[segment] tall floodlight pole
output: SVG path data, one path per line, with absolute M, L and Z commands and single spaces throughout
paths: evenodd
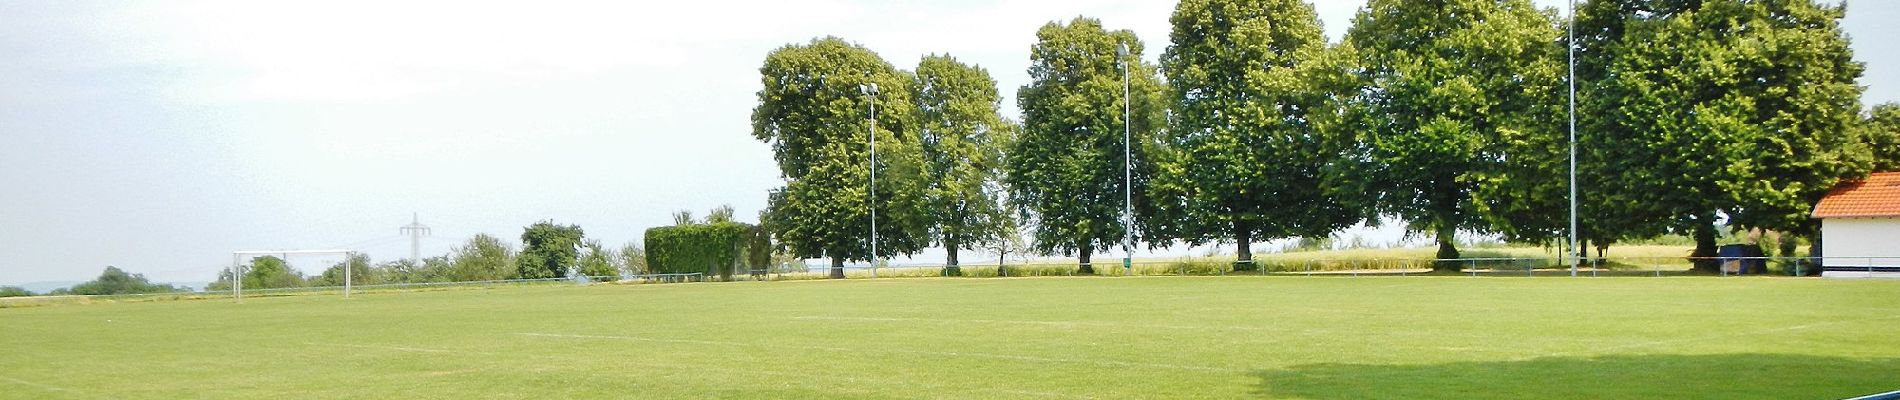
M 1123 74 L 1124 92 L 1124 179 L 1125 199 L 1123 216 L 1125 232 L 1125 237 L 1123 245 L 1124 255 L 1123 261 L 1125 274 L 1130 274 L 1132 270 L 1132 248 L 1133 244 L 1132 223 L 1132 126 L 1131 99 L 1129 85 L 1129 62 L 1130 50 L 1126 43 L 1120 43 L 1118 47 L 1118 60 L 1121 64 Z
M 427 226 L 419 223 L 419 215 L 412 213 L 412 223 L 404 226 L 400 228 L 401 234 L 409 236 L 411 240 L 411 255 L 410 260 L 416 263 L 420 263 L 420 254 L 419 249 L 421 237 L 431 234 L 431 229 Z
M 878 254 L 877 248 L 878 244 L 877 230 L 876 197 L 876 165 L 877 161 L 876 142 L 876 135 L 875 102 L 879 93 L 876 83 L 870 83 L 860 88 L 870 97 L 868 123 L 870 159 L 869 169 L 870 185 L 869 197 L 867 201 L 870 211 L 870 225 L 871 229 L 870 254 L 869 258 L 874 278 L 876 273 Z
M 1572 277 L 1577 276 L 1582 250 L 1580 246 L 1578 227 L 1577 151 L 1576 124 L 1576 33 L 1575 0 L 1570 0 L 1569 5 L 1568 38 L 1567 44 L 1569 84 L 1569 224 L 1571 257 L 1570 262 L 1570 272 Z

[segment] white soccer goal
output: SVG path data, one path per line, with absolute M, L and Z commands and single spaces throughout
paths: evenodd
M 351 250 L 257 250 L 253 251 L 239 251 L 233 252 L 233 262 L 229 270 L 231 277 L 231 288 L 234 300 L 242 301 L 243 291 L 243 280 L 247 257 L 276 256 L 288 263 L 290 256 L 341 256 L 343 268 L 343 297 L 348 298 L 351 292 L 352 285 L 351 280 L 352 275 L 350 258 L 355 252 Z

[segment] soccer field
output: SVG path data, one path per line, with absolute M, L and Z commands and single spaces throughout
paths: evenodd
M 567 398 L 1534 398 L 1842 398 L 1900 388 L 1900 282 L 1770 278 L 1144 277 L 1134 278 L 913 279 L 523 287 L 359 294 L 350 300 L 326 294 L 262 298 L 52 306 L 0 309 L 0 398 L 38 399 Z

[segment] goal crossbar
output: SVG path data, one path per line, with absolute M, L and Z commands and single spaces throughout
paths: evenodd
M 242 275 L 243 261 L 246 256 L 259 256 L 274 255 L 286 257 L 293 255 L 344 255 L 343 266 L 343 296 L 347 299 L 350 295 L 352 286 L 351 279 L 351 270 L 352 266 L 349 258 L 357 252 L 352 250 L 342 249 L 331 249 L 327 250 L 257 250 L 233 251 L 233 262 L 230 268 L 232 283 L 232 292 L 234 300 L 242 301 Z

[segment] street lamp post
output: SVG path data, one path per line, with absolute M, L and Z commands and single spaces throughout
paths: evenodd
M 1132 123 L 1131 100 L 1129 86 L 1129 62 L 1130 50 L 1126 43 L 1120 43 L 1118 47 L 1118 56 L 1123 74 L 1124 98 L 1124 181 L 1125 199 L 1123 216 L 1125 232 L 1125 237 L 1123 245 L 1124 255 L 1123 262 L 1125 275 L 1132 274 L 1132 155 L 1131 127 Z
M 877 247 L 878 243 L 876 218 L 876 164 L 877 160 L 876 145 L 876 135 L 875 102 L 879 93 L 877 83 L 869 83 L 860 86 L 861 92 L 869 97 L 869 134 L 870 156 L 869 172 L 870 176 L 870 189 L 868 201 L 871 216 L 870 225 L 870 253 L 869 258 L 873 277 L 876 278 L 878 256 Z
M 1577 276 L 1580 259 L 1583 254 L 1580 248 L 1577 215 L 1578 211 L 1577 186 L 1576 92 L 1576 52 L 1575 33 L 1576 17 L 1575 0 L 1570 0 L 1569 5 L 1568 38 L 1567 43 L 1569 86 L 1569 207 L 1570 271 L 1572 277 Z

